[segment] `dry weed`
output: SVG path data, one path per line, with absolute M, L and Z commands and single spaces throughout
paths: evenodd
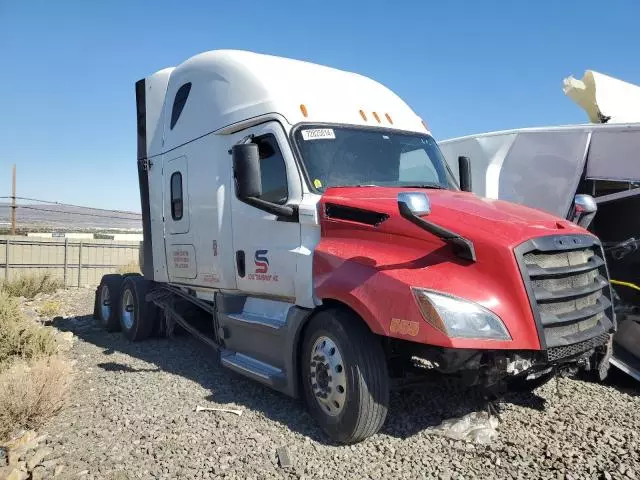
M 35 359 L 40 357 L 53 355 L 57 350 L 56 340 L 51 332 L 25 317 L 21 311 L 16 299 L 9 297 L 5 292 L 0 292 L 0 372 L 7 367 L 15 358 L 26 360 Z
M 59 289 L 63 286 L 61 281 L 50 276 L 50 274 L 44 274 L 42 275 L 21 277 L 13 280 L 4 281 L 0 286 L 0 290 L 5 291 L 9 296 L 18 297 L 33 298 L 40 293 L 52 293 Z
M 71 374 L 72 370 L 70 362 L 57 356 L 41 358 L 31 362 L 20 360 L 13 362 L 11 366 L 0 374 L 0 440 L 6 439 L 16 430 L 25 428 L 34 429 L 39 427 L 66 405 L 72 378 Z
M 61 306 L 60 302 L 54 300 L 50 300 L 43 303 L 38 309 L 38 314 L 43 317 L 47 317 L 51 318 L 59 314 L 61 310 Z
M 124 265 L 119 266 L 117 269 L 117 273 L 121 274 L 132 273 L 140 273 L 141 271 L 139 264 L 135 262 L 131 262 L 131 263 Z

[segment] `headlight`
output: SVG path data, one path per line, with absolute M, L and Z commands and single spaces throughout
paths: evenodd
M 412 288 L 415 297 L 424 319 L 451 338 L 468 338 L 479 339 L 512 340 L 500 318 L 494 313 L 478 304 L 458 298 L 418 288 Z

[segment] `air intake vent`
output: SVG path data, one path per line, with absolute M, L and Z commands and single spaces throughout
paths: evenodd
M 373 211 L 329 203 L 325 205 L 325 216 L 328 218 L 349 221 L 374 226 L 378 226 L 390 217 L 386 214 Z

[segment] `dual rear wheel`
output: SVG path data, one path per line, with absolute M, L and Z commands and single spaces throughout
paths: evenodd
M 151 287 L 151 283 L 138 274 L 129 274 L 123 275 L 112 274 L 103 276 L 96 295 L 95 317 L 107 332 L 121 331 L 132 341 L 144 340 L 150 336 L 158 319 L 158 310 L 156 306 L 146 301 L 145 297 Z

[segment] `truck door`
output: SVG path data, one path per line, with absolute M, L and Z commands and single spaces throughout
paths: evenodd
M 169 281 L 178 282 L 196 278 L 197 272 L 195 253 L 190 225 L 188 185 L 188 164 L 186 155 L 166 160 L 163 167 L 164 189 L 165 242 L 167 261 L 167 266 Z
M 296 268 L 296 253 L 300 245 L 300 226 L 298 222 L 283 219 L 240 201 L 233 191 L 231 196 L 233 235 L 233 242 L 236 264 L 236 277 L 238 289 L 244 293 L 260 294 L 294 300 L 295 296 L 294 284 Z M 279 204 L 298 204 L 301 199 L 301 180 L 285 133 L 279 122 L 270 122 L 242 132 L 234 137 L 234 142 L 250 133 L 254 135 L 253 141 L 259 145 L 262 183 L 262 199 Z

